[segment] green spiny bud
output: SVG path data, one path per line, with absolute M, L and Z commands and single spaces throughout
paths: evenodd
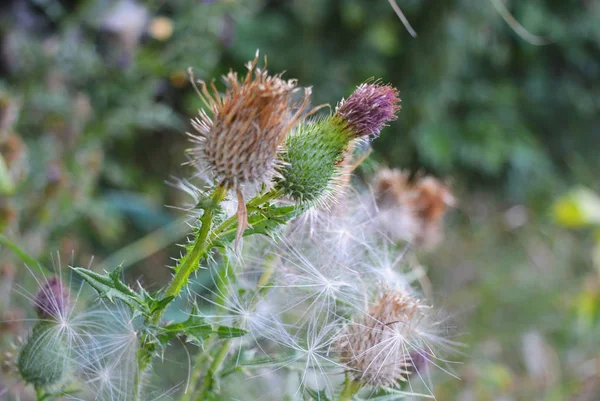
M 340 164 L 350 141 L 353 139 L 345 128 L 335 123 L 334 117 L 314 121 L 304 122 L 297 126 L 295 132 L 287 137 L 285 145 L 286 151 L 282 154 L 283 166 L 280 171 L 281 178 L 277 183 L 277 188 L 283 191 L 288 196 L 298 202 L 315 202 L 330 194 L 336 177 L 340 174 Z
M 39 321 L 34 327 L 30 336 L 20 352 L 18 357 L 17 366 L 22 378 L 27 382 L 32 384 L 38 387 L 45 388 L 59 384 L 65 376 L 68 368 L 68 348 L 61 336 L 57 335 L 56 326 L 56 322 L 46 321 Z

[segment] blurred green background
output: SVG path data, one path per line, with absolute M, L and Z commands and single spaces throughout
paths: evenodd
M 313 86 L 314 102 L 335 104 L 363 81 L 373 76 L 400 88 L 403 104 L 401 115 L 374 144 L 373 160 L 385 165 L 427 172 L 451 181 L 460 203 L 448 216 L 445 241 L 436 249 L 418 256 L 432 282 L 435 306 L 445 307 L 455 328 L 454 338 L 466 345 L 453 368 L 460 380 L 436 373 L 434 392 L 439 400 L 481 401 L 538 400 L 600 401 L 600 270 L 593 256 L 598 231 L 586 221 L 569 225 L 569 217 L 581 211 L 569 203 L 566 218 L 553 219 L 552 204 L 571 188 L 581 185 L 600 191 L 600 1 L 528 0 L 505 2 L 515 21 L 501 14 L 500 0 L 396 0 L 419 36 L 411 37 L 387 0 L 165 0 L 161 1 L 63 0 L 2 0 L 0 10 L 0 231 L 43 262 L 50 262 L 54 251 L 60 251 L 64 263 L 87 264 L 93 254 L 95 269 L 111 268 L 126 258 L 131 279 L 155 288 L 168 280 L 170 257 L 180 252 L 172 244 L 183 237 L 178 211 L 163 205 L 182 205 L 186 196 L 165 182 L 192 174 L 184 165 L 187 142 L 184 134 L 201 103 L 187 81 L 186 69 L 192 66 L 197 78 L 209 80 L 233 69 L 240 71 L 257 49 L 268 56 L 268 70 L 299 79 L 300 86 Z M 21 262 L 0 246 L 0 285 L 10 289 L 12 280 L 27 280 Z M 0 312 L 7 316 L 28 315 L 6 291 L 0 293 Z M 529 42 L 517 24 L 548 41 L 543 47 Z M 16 328 L 3 324 L 0 344 L 6 345 Z M 185 372 L 169 372 L 164 380 L 177 382 Z M 135 248 L 122 248 L 145 237 Z M 585 207 L 600 209 L 592 200 Z

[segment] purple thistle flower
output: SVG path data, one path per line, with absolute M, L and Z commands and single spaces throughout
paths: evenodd
M 58 277 L 53 277 L 46 282 L 39 290 L 34 301 L 34 307 L 39 318 L 44 319 L 58 319 L 63 316 L 66 308 L 69 302 L 69 295 Z
M 371 83 L 364 83 L 357 87 L 356 91 L 346 100 L 342 100 L 335 113 L 339 116 L 346 122 L 356 137 L 364 137 L 372 135 L 377 136 L 381 130 L 388 122 L 397 119 L 396 113 L 400 110 L 400 100 L 397 89 L 389 85 L 384 85 L 377 82 Z

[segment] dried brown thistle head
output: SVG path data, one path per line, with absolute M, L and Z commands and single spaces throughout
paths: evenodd
M 443 182 L 431 176 L 421 176 L 411 181 L 409 172 L 393 169 L 382 169 L 376 175 L 373 182 L 373 188 L 377 205 L 385 214 L 384 219 L 388 224 L 398 226 L 401 221 L 403 227 L 397 227 L 402 239 L 408 240 L 419 246 L 434 246 L 441 238 L 442 220 L 448 208 L 455 206 L 456 201 L 449 187 Z M 395 222 L 392 217 L 396 216 Z
M 356 381 L 369 385 L 395 387 L 400 381 L 406 381 L 412 366 L 411 357 L 417 333 L 414 326 L 419 323 L 422 307 L 418 300 L 403 292 L 388 289 L 382 292 L 367 313 L 348 326 L 339 344 L 342 362 L 346 365 L 350 373 Z
M 209 87 L 204 81 L 198 81 L 201 87 L 196 89 L 211 116 L 202 110 L 199 117 L 191 121 L 197 133 L 190 136 L 197 145 L 190 150 L 196 161 L 205 163 L 208 171 L 214 174 L 221 185 L 237 189 L 243 183 L 268 184 L 275 174 L 278 161 L 277 154 L 283 141 L 291 128 L 303 118 L 303 113 L 308 106 L 311 92 L 310 88 L 305 88 L 303 98 L 297 101 L 293 98 L 298 89 L 296 80 L 283 80 L 280 74 L 270 76 L 266 70 L 257 67 L 258 51 L 255 59 L 247 64 L 248 71 L 245 77 L 239 78 L 237 73 L 231 71 L 223 78 L 228 86 L 224 95 L 219 94 L 213 82 Z

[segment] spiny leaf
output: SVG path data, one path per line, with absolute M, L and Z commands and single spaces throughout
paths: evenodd
M 268 206 L 257 210 L 249 216 L 248 221 L 250 227 L 246 229 L 243 235 L 248 236 L 255 234 L 261 234 L 271 236 L 275 233 L 278 228 L 286 223 L 293 218 L 303 213 L 306 209 L 294 205 L 288 206 L 282 206 L 268 205 Z M 232 242 L 235 238 L 237 228 L 237 224 L 219 234 L 218 240 L 214 241 L 213 246 L 222 247 Z
M 219 326 L 215 332 L 217 333 L 218 337 L 222 339 L 227 338 L 233 338 L 240 337 L 246 334 L 248 331 L 243 329 L 225 326 Z
M 165 344 L 174 338 L 180 335 L 185 335 L 189 341 L 193 342 L 199 345 L 202 344 L 205 339 L 212 334 L 217 334 L 219 338 L 230 338 L 239 337 L 245 335 L 248 331 L 241 329 L 223 326 L 219 326 L 216 330 L 202 317 L 192 315 L 185 322 L 174 323 L 162 328 L 158 336 L 160 343 Z
M 171 302 L 175 297 L 174 296 L 171 296 L 160 299 L 152 299 L 149 301 L 147 301 L 151 313 L 153 314 L 166 308 Z
M 77 274 L 96 290 L 101 297 L 105 297 L 112 302 L 116 299 L 121 300 L 131 307 L 134 312 L 139 312 L 147 316 L 149 313 L 147 306 L 139 295 L 119 279 L 120 267 L 108 275 L 103 275 L 81 267 L 72 267 L 72 270 Z

